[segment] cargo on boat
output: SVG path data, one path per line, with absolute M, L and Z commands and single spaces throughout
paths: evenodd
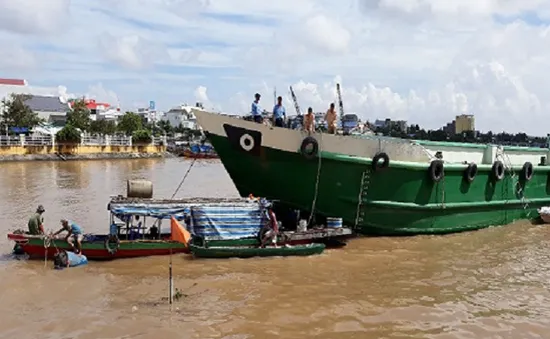
M 270 199 L 277 199 L 279 205 L 297 209 L 314 214 L 315 218 L 342 217 L 344 224 L 355 227 L 357 231 L 366 234 L 398 235 L 437 234 L 474 230 L 494 225 L 504 225 L 520 219 L 538 218 L 537 208 L 550 205 L 550 168 L 546 160 L 550 154 L 549 149 L 460 143 L 422 141 L 367 135 L 335 135 L 320 133 L 307 134 L 303 131 L 277 127 L 269 127 L 249 121 L 199 110 L 195 112 L 198 122 L 215 149 L 242 197 L 252 193 Z

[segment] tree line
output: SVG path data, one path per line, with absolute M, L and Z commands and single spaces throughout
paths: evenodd
M 90 111 L 87 107 L 84 98 L 73 100 L 69 111 L 68 111 L 65 125 L 56 135 L 56 139 L 60 142 L 80 142 L 82 132 L 98 135 L 119 135 L 132 136 L 132 139 L 137 142 L 151 142 L 152 136 L 171 135 L 178 133 L 190 136 L 200 135 L 200 131 L 192 131 L 185 128 L 181 125 L 175 128 L 170 125 L 168 121 L 160 121 L 157 123 L 149 123 L 141 116 L 133 112 L 126 112 L 117 121 L 100 119 L 101 120 L 92 120 L 90 117 Z M 45 123 L 45 120 L 39 117 L 37 113 L 32 111 L 25 103 L 32 96 L 24 94 L 12 94 L 1 101 L 2 107 L 0 118 L 0 131 L 9 133 L 9 128 L 12 127 L 31 129 Z
M 380 127 L 371 126 L 373 132 L 386 136 L 408 139 L 455 142 L 474 143 L 489 143 L 505 145 L 517 145 L 535 147 L 548 147 L 548 137 L 530 136 L 522 132 L 514 134 L 504 132 L 496 133 L 489 131 L 485 133 L 470 131 L 466 131 L 462 133 L 449 133 L 443 129 L 433 130 L 424 130 L 417 124 L 411 125 L 404 129 L 396 124 L 390 126 Z
M 156 123 L 148 123 L 140 115 L 133 112 L 126 112 L 116 122 L 111 120 L 90 120 L 90 112 L 83 98 L 72 101 L 71 108 L 67 114 L 67 120 L 65 126 L 56 135 L 57 140 L 69 142 L 80 142 L 81 132 L 85 132 L 98 135 L 120 135 L 131 136 L 137 142 L 150 142 L 153 136 L 159 136 L 163 135 L 172 136 L 179 134 L 188 139 L 201 136 L 201 132 L 184 128 L 181 124 L 174 128 L 166 121 L 162 120 Z M 389 126 L 381 127 L 370 126 L 375 133 L 387 136 L 409 139 L 475 143 L 515 144 L 524 146 L 541 147 L 547 147 L 547 137 L 532 137 L 524 133 L 513 134 L 504 132 L 496 133 L 490 131 L 486 133 L 477 133 L 473 131 L 468 131 L 460 134 L 450 133 L 442 129 L 434 130 L 426 130 L 414 123 L 403 130 L 398 124 L 389 124 Z M 45 122 L 37 113 L 32 111 L 25 103 L 32 96 L 24 94 L 12 94 L 1 101 L 0 133 L 9 132 L 9 127 L 15 127 L 31 129 Z

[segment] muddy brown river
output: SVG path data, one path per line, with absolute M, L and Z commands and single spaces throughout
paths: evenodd
M 175 287 L 185 295 L 171 307 L 167 304 L 169 257 L 157 257 L 90 263 L 86 266 L 59 271 L 53 270 L 51 262 L 16 260 L 8 255 L 12 247 L 4 235 L 7 231 L 26 226 L 27 220 L 39 203 L 45 205 L 45 229 L 57 229 L 61 218 L 67 217 L 75 220 L 88 232 L 107 232 L 109 217 L 106 207 L 110 195 L 125 193 L 127 179 L 145 178 L 154 182 L 155 197 L 170 197 L 191 163 L 180 159 L 143 159 L 132 160 L 69 162 L 25 162 L 0 164 L 0 214 L 2 219 L 0 245 L 3 254 L 0 264 L 0 338 L 20 339 L 73 338 L 85 339 L 114 338 L 225 338 L 229 339 L 272 338 L 550 338 L 550 228 L 522 223 L 448 236 L 424 236 L 404 238 L 364 238 L 352 240 L 346 248 L 325 251 L 322 255 L 312 257 L 212 260 L 194 260 L 184 255 L 173 257 Z M 177 196 L 237 196 L 237 192 L 220 162 L 197 162 Z

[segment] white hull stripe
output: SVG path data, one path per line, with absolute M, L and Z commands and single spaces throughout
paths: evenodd
M 371 158 L 377 153 L 381 151 L 385 152 L 389 155 L 391 160 L 426 162 L 430 160 L 424 148 L 414 144 L 408 140 L 398 139 L 387 140 L 375 137 L 369 139 L 350 136 L 333 135 L 324 133 L 315 133 L 311 135 L 318 140 L 319 151 L 360 157 Z M 307 132 L 284 128 L 272 127 L 245 120 L 210 112 L 194 110 L 195 115 L 199 124 L 205 132 L 224 137 L 228 137 L 224 124 L 242 128 L 253 131 L 261 132 L 261 146 L 294 153 L 299 152 L 302 141 L 308 136 Z

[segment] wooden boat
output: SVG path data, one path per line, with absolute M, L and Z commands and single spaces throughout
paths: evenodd
M 315 243 L 303 245 L 291 246 L 264 247 L 246 246 L 199 246 L 194 244 L 190 244 L 190 250 L 194 257 L 201 258 L 229 258 L 233 257 L 242 258 L 260 257 L 281 256 L 307 256 L 321 254 L 325 248 L 325 244 Z
M 184 149 L 182 153 L 182 156 L 189 158 L 204 159 L 219 159 L 219 157 L 216 153 L 212 152 L 213 153 L 207 152 L 209 153 L 204 153 L 194 152 L 188 149 Z
M 107 240 L 110 236 L 106 234 L 98 235 L 86 234 L 82 243 L 82 250 L 89 260 L 108 260 L 124 258 L 130 258 L 160 255 L 168 255 L 171 253 L 189 253 L 188 247 L 184 244 L 169 239 L 169 234 L 165 239 L 159 240 L 148 239 L 128 240 L 120 240 L 118 247 L 113 243 L 107 245 Z M 31 259 L 44 259 L 46 254 L 49 259 L 53 259 L 58 249 L 71 250 L 70 245 L 65 241 L 63 237 L 52 239 L 45 236 L 40 236 L 24 234 L 10 233 L 8 239 L 14 241 L 19 249 Z
M 182 153 L 183 157 L 202 159 L 217 159 L 219 158 L 213 147 L 205 144 L 203 145 L 194 144 L 189 147 L 184 149 Z
M 190 253 L 187 244 L 179 242 L 173 236 L 175 230 L 171 224 L 169 232 L 163 232 L 162 227 L 163 222 L 172 218 L 183 223 L 185 228 L 192 236 L 206 239 L 211 247 L 237 247 L 241 246 L 258 247 L 260 243 L 259 236 L 267 221 L 266 211 L 270 202 L 245 198 L 231 199 L 205 198 L 176 200 L 152 199 L 152 184 L 146 180 L 140 192 L 133 192 L 129 182 L 128 197 L 118 196 L 112 198 L 108 205 L 110 216 L 110 231 L 105 234 L 85 234 L 82 244 L 82 250 L 89 260 L 103 260 L 183 253 Z M 8 239 L 15 242 L 18 251 L 27 254 L 30 258 L 43 259 L 46 254 L 48 258 L 53 258 L 58 249 L 69 250 L 70 246 L 62 237 L 53 239 L 43 236 L 29 235 L 22 232 L 8 234 Z M 280 233 L 277 242 L 280 246 L 303 244 L 315 242 L 329 242 L 335 239 L 343 240 L 354 234 L 348 227 L 303 230 L 299 232 L 289 231 Z

